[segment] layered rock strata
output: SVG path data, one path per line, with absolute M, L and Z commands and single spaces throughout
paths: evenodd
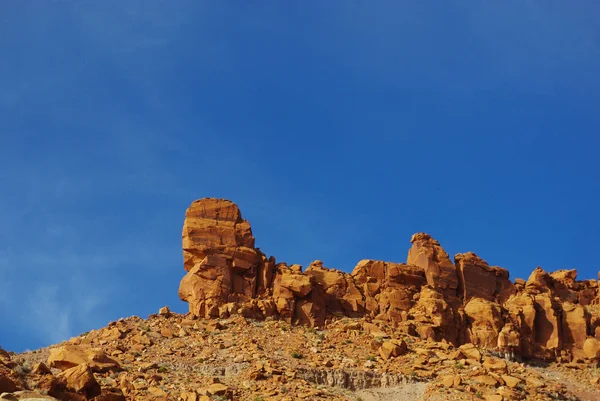
M 529 358 L 539 358 L 551 360 L 600 359 L 600 300 L 597 280 L 576 281 L 577 271 L 565 270 L 548 273 L 539 267 L 534 270 L 528 280 L 517 279 L 511 283 L 507 269 L 491 265 L 472 252 L 455 255 L 453 263 L 438 241 L 424 233 L 413 234 L 406 264 L 362 259 L 350 273 L 324 267 L 321 261 L 312 262 L 303 272 L 302 266 L 276 262 L 273 256 L 268 257 L 256 247 L 250 225 L 233 202 L 223 199 L 206 198 L 193 202 L 187 211 L 182 236 L 185 275 L 179 287 L 180 298 L 189 303 L 190 313 L 200 317 L 226 317 L 232 314 L 258 319 L 274 317 L 296 324 L 323 326 L 334 316 L 362 317 L 385 322 L 395 329 L 428 340 L 449 342 L 455 345 L 471 343 L 477 346 L 513 353 Z

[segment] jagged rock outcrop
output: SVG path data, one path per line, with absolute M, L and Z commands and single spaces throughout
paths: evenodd
M 238 207 L 230 201 L 210 198 L 196 201 L 187 209 L 182 236 L 184 267 L 188 273 L 181 282 L 179 293 L 181 299 L 190 303 L 190 309 L 194 314 L 209 317 L 216 317 L 222 314 L 221 306 L 229 302 L 246 301 L 267 290 L 271 283 L 274 260 L 268 260 L 254 245 L 255 241 L 248 221 L 244 220 Z
M 473 252 L 469 252 L 462 254 L 456 254 L 455 259 L 456 268 L 459 278 L 459 295 L 463 300 L 467 302 L 472 298 L 481 298 L 489 301 L 498 302 L 503 302 L 513 293 L 514 287 L 509 278 L 509 274 L 507 270 L 499 267 L 490 266 L 482 259 Z
M 315 327 L 327 324 L 328 319 L 336 316 L 363 317 L 383 322 L 398 330 L 433 341 L 447 341 L 455 345 L 468 344 L 519 354 L 525 357 L 552 359 L 599 359 L 596 345 L 600 343 L 600 321 L 598 280 L 577 281 L 577 271 L 561 270 L 549 274 L 538 266 L 526 281 L 520 279 L 510 282 L 508 269 L 490 265 L 473 252 L 457 254 L 453 262 L 437 240 L 424 233 L 413 234 L 406 264 L 371 260 L 361 260 L 350 274 L 339 270 L 326 268 L 321 261 L 312 262 L 304 272 L 301 266 L 277 263 L 274 257 L 268 257 L 255 247 L 255 241 L 250 225 L 233 202 L 222 199 L 207 198 L 193 202 L 186 213 L 182 236 L 185 275 L 179 287 L 180 298 L 188 303 L 192 314 L 203 317 L 226 317 L 233 313 L 257 319 L 275 317 L 292 323 Z
M 426 282 L 423 270 L 415 266 L 388 262 L 369 260 L 362 260 L 357 265 L 347 279 L 352 280 L 361 292 L 364 299 L 365 312 L 370 315 L 389 322 L 399 322 L 407 319 L 408 310 L 417 303 L 417 296 Z
M 424 270 L 427 280 L 427 284 L 434 289 L 439 291 L 448 299 L 453 300 L 459 296 L 459 283 L 456 266 L 450 260 L 449 256 L 444 249 L 440 246 L 439 242 L 426 233 L 417 233 L 412 236 L 411 240 L 412 246 L 408 253 L 407 264 L 417 266 Z

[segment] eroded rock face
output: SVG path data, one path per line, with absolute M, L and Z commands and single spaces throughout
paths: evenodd
M 504 325 L 502 317 L 502 308 L 499 304 L 483 298 L 471 298 L 465 306 L 465 314 L 467 322 L 467 327 L 465 340 L 479 346 L 487 348 L 495 348 L 498 343 L 498 337 Z
M 187 211 L 182 236 L 185 275 L 179 287 L 180 298 L 189 303 L 190 312 L 201 317 L 226 317 L 233 314 L 259 319 L 274 317 L 293 323 L 314 327 L 326 325 L 329 318 L 336 316 L 364 317 L 382 322 L 402 331 L 433 341 L 446 341 L 456 345 L 469 344 L 518 354 L 527 357 L 552 359 L 564 354 L 596 360 L 595 346 L 600 339 L 600 312 L 591 307 L 600 303 L 597 280 L 577 281 L 576 270 L 560 270 L 550 274 L 537 267 L 527 281 L 518 278 L 513 285 L 506 269 L 490 265 L 472 251 L 456 255 L 453 263 L 438 241 L 424 233 L 413 234 L 406 264 L 371 260 L 361 260 L 350 274 L 325 267 L 321 261 L 312 262 L 304 272 L 301 266 L 277 263 L 274 257 L 268 257 L 256 247 L 249 222 L 243 219 L 239 208 L 228 200 L 207 198 L 193 202 Z
M 456 254 L 455 259 L 460 284 L 459 288 L 460 294 L 463 300 L 467 301 L 473 298 L 481 298 L 495 302 L 502 302 L 508 298 L 513 291 L 514 286 L 509 279 L 509 274 L 507 270 L 499 267 L 490 266 L 482 259 L 472 252 L 461 254 Z
M 187 209 L 182 234 L 182 240 L 184 267 L 188 272 L 181 282 L 179 292 L 180 298 L 190 304 L 190 311 L 199 316 L 212 317 L 219 317 L 221 306 L 231 301 L 248 300 L 256 296 L 257 290 L 264 291 L 271 283 L 274 260 L 268 260 L 254 245 L 255 241 L 248 221 L 244 220 L 237 205 L 227 200 L 207 198 L 195 202 Z
M 459 284 L 456 267 L 450 260 L 449 256 L 444 249 L 440 246 L 439 242 L 426 233 L 417 233 L 412 236 L 411 240 L 412 246 L 408 253 L 407 264 L 421 267 L 424 271 L 427 279 L 427 284 L 434 289 L 438 290 L 448 298 L 455 298 L 458 294 Z
M 306 275 L 312 278 L 313 282 L 322 288 L 326 310 L 328 314 L 341 313 L 351 317 L 355 317 L 363 315 L 365 311 L 365 299 L 362 292 L 358 289 L 352 276 L 338 270 L 325 268 L 321 261 L 314 261 L 306 270 Z
M 206 256 L 214 254 L 221 254 L 235 260 L 237 267 L 242 270 L 246 270 L 257 263 L 257 256 L 254 247 L 254 239 L 249 222 L 243 219 L 239 208 L 232 202 L 222 199 L 207 198 L 193 202 L 186 212 L 182 236 L 184 260 L 184 266 L 187 271 L 191 270 L 195 265 L 203 261 Z
M 424 271 L 419 267 L 396 263 L 368 260 L 362 260 L 354 269 L 348 280 L 352 280 L 363 295 L 366 313 L 381 320 L 393 322 L 399 322 L 407 319 L 408 312 L 417 303 L 417 296 L 426 282 Z

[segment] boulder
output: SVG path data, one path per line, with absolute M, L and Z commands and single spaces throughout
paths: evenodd
M 165 306 L 159 309 L 159 314 L 160 316 L 169 317 L 171 316 L 171 312 L 169 307 L 167 306 Z
M 507 374 L 508 372 L 508 366 L 505 360 L 497 358 L 492 357 L 488 357 L 484 360 L 483 365 L 483 367 L 490 371 L 497 373 L 502 373 Z
M 552 288 L 551 282 L 552 283 L 550 275 L 544 271 L 541 267 L 537 267 L 531 274 L 528 279 L 525 287 L 527 292 L 532 294 L 536 294 L 544 292 L 550 292 Z
M 52 374 L 51 370 L 48 367 L 45 363 L 41 362 L 39 362 L 34 365 L 32 369 L 32 373 L 38 375 L 43 375 Z
M 559 298 L 564 302 L 578 302 L 578 295 L 576 279 L 577 277 L 577 271 L 573 269 L 570 270 L 560 270 L 550 273 L 549 275 L 551 279 L 554 291 Z
M 312 284 L 309 276 L 303 274 L 299 274 L 293 273 L 288 270 L 286 270 L 281 276 L 280 280 L 278 284 L 282 287 L 290 291 L 295 297 L 302 298 L 306 296 L 311 292 L 312 288 Z
M 481 362 L 482 356 L 481 352 L 479 350 L 476 346 L 471 343 L 460 345 L 459 350 L 466 358 L 477 362 Z
M 406 353 L 408 349 L 407 343 L 403 340 L 391 340 L 389 341 L 384 341 L 380 347 L 378 351 L 383 360 L 387 360 L 393 357 L 397 357 L 402 355 Z
M 85 364 L 89 365 L 90 369 L 95 372 L 103 372 L 120 370 L 120 366 L 117 361 L 107 356 L 101 349 L 89 348 L 83 346 L 73 345 L 64 345 L 59 347 L 51 349 L 47 362 L 48 366 L 64 371 L 79 365 Z
M 518 384 L 522 382 L 522 380 L 516 377 L 508 375 L 502 375 L 501 377 L 508 387 L 512 388 L 516 388 L 518 385 Z
M 57 378 L 61 384 L 60 390 L 54 390 L 52 395 L 61 398 L 60 394 L 65 391 L 83 395 L 88 399 L 90 399 L 101 394 L 101 389 L 99 384 L 95 378 L 90 365 L 84 363 L 66 370 L 60 373 Z
M 595 338 L 591 337 L 585 340 L 583 347 L 583 351 L 585 355 L 588 359 L 595 360 L 600 360 L 600 340 Z
M 0 401 L 59 401 L 55 398 L 47 395 L 41 394 L 39 392 L 29 391 L 18 391 L 8 394 L 10 393 L 3 394 L 0 390 Z

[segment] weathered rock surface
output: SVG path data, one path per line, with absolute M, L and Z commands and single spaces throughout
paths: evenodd
M 408 253 L 407 264 L 420 267 L 425 273 L 427 280 L 427 284 L 434 289 L 438 290 L 447 298 L 451 299 L 456 298 L 459 294 L 459 283 L 456 266 L 450 260 L 449 256 L 437 240 L 433 239 L 429 234 L 423 233 L 419 233 L 412 236 L 411 240 L 412 246 Z
M 84 363 L 66 370 L 61 373 L 57 376 L 57 383 L 49 394 L 59 398 L 64 398 L 65 393 L 69 394 L 69 393 L 81 395 L 88 399 L 89 399 L 101 394 L 101 388 L 99 384 L 96 380 L 90 366 Z
M 119 363 L 105 354 L 105 352 L 98 348 L 90 348 L 85 346 L 75 345 L 64 345 L 51 351 L 50 355 L 47 362 L 48 366 L 64 371 L 83 364 L 88 364 L 93 371 L 99 372 L 103 372 L 111 370 L 119 370 Z
M 301 266 L 277 263 L 274 257 L 268 257 L 257 248 L 249 222 L 243 219 L 239 208 L 228 200 L 208 198 L 193 202 L 187 211 L 182 233 L 185 275 L 179 289 L 180 298 L 189 303 L 190 312 L 199 317 L 225 317 L 236 313 L 255 318 L 277 317 L 290 323 L 321 327 L 331 316 L 366 317 L 386 322 L 397 329 L 433 341 L 446 341 L 456 345 L 467 343 L 529 357 L 552 359 L 577 356 L 595 360 L 591 339 L 600 340 L 600 313 L 590 306 L 599 305 L 598 282 L 594 280 L 576 281 L 576 270 L 561 270 L 550 274 L 537 267 L 527 281 L 510 282 L 508 269 L 490 265 L 473 252 L 457 254 L 453 262 L 437 240 L 424 233 L 413 234 L 406 264 L 371 260 L 360 261 L 350 274 L 324 267 L 322 261 L 315 261 L 303 272 Z
M 466 302 L 473 298 L 481 298 L 489 301 L 502 302 L 508 298 L 513 291 L 513 286 L 509 279 L 509 274 L 507 270 L 499 267 L 494 267 L 490 266 L 482 259 L 473 252 L 455 255 L 455 261 L 460 283 L 459 289 L 461 298 Z

